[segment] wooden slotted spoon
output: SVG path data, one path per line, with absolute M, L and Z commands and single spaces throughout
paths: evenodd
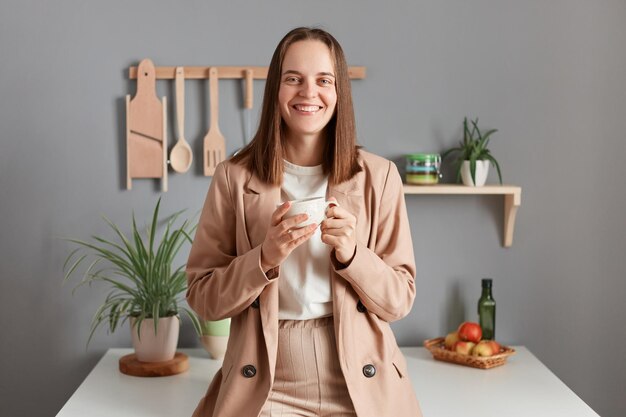
M 184 134 L 184 108 L 185 104 L 184 83 L 184 67 L 177 67 L 175 79 L 176 99 L 177 124 L 179 137 L 177 142 L 170 152 L 170 163 L 174 171 L 181 173 L 187 172 L 191 165 L 193 158 L 193 154 L 191 148 L 185 139 Z
M 209 130 L 204 138 L 203 144 L 204 164 L 204 175 L 209 177 L 213 175 L 217 166 L 225 157 L 225 140 L 218 126 L 218 72 L 216 67 L 209 68 L 210 110 L 210 123 Z

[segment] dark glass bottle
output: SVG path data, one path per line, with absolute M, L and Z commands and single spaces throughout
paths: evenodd
M 495 340 L 495 320 L 496 304 L 492 294 L 492 279 L 488 278 L 482 278 L 482 293 L 478 303 L 478 308 L 479 320 L 482 331 L 483 339 L 491 340 Z

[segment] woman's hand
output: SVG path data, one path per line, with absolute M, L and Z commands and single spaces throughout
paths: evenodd
M 298 224 L 308 219 L 308 214 L 300 214 L 283 220 L 282 217 L 286 214 L 290 207 L 290 202 L 285 202 L 274 211 L 271 218 L 269 227 L 264 241 L 261 248 L 261 265 L 264 273 L 280 265 L 294 249 L 309 239 L 314 233 L 318 224 L 313 224 L 300 228 L 295 228 Z
M 329 208 L 326 214 L 327 218 L 321 224 L 321 238 L 324 243 L 332 246 L 335 250 L 335 255 L 338 261 L 346 265 L 350 263 L 356 251 L 356 217 L 346 210 L 336 205 Z

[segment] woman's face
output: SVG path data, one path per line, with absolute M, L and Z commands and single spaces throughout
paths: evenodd
M 287 137 L 296 136 L 318 138 L 334 114 L 337 98 L 333 60 L 329 49 L 322 41 L 310 40 L 294 42 L 287 50 L 282 65 L 282 71 L 278 99 L 282 118 L 287 126 Z

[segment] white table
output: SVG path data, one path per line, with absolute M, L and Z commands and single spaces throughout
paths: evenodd
M 515 347 L 517 353 L 503 366 L 488 370 L 484 370 L 436 361 L 425 348 L 401 348 L 406 357 L 411 379 L 425 417 L 523 417 L 535 416 L 556 417 L 585 417 L 598 415 L 524 347 Z M 57 415 L 59 417 L 135 417 L 146 416 L 155 417 L 190 416 L 198 402 L 205 393 L 211 379 L 221 365 L 221 361 L 209 359 L 207 353 L 201 349 L 180 349 L 189 355 L 190 370 L 177 376 L 149 378 L 142 378 L 124 375 L 118 371 L 118 359 L 129 353 L 133 353 L 131 349 L 110 349 L 99 362 Z

